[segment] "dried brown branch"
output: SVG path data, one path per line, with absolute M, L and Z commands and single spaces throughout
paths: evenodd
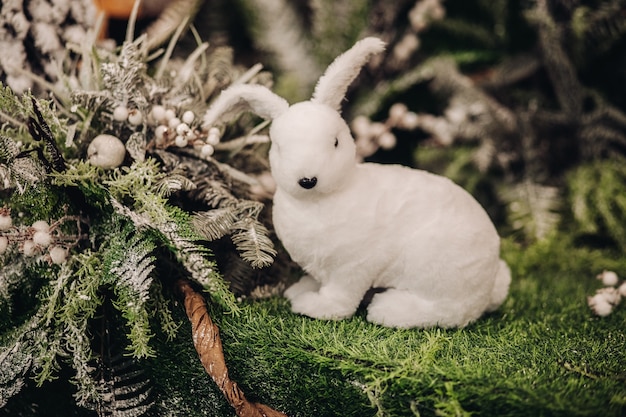
M 223 352 L 223 348 L 218 327 L 213 322 L 207 310 L 204 297 L 193 289 L 189 281 L 180 278 L 175 285 L 177 289 L 183 297 L 186 313 L 192 325 L 192 335 L 195 348 L 205 369 L 234 408 L 238 417 L 287 417 L 284 413 L 275 410 L 263 404 L 248 401 L 238 384 L 230 379 Z

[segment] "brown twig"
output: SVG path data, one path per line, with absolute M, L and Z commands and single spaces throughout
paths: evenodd
M 176 287 L 184 299 L 186 313 L 192 325 L 193 342 L 205 369 L 234 408 L 238 417 L 288 417 L 283 413 L 275 410 L 263 404 L 249 402 L 239 386 L 229 378 L 218 327 L 213 323 L 207 310 L 204 297 L 193 289 L 189 281 L 181 278 L 176 282 Z

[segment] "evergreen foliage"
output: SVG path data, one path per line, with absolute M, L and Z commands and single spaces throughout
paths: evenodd
M 200 116 L 207 104 L 196 97 L 213 94 L 214 76 L 202 45 L 186 64 L 189 74 L 169 77 L 170 56 L 163 57 L 154 76 L 144 38 L 126 42 L 116 51 L 87 47 L 79 73 L 63 74 L 75 82 L 70 90 L 56 89 L 58 101 L 45 101 L 29 94 L 18 95 L 3 86 L 0 96 L 4 124 L 0 136 L 0 170 L 3 189 L 1 214 L 5 222 L 0 235 L 6 244 L 1 256 L 1 309 L 7 316 L 2 323 L 3 332 L 0 373 L 2 407 L 33 379 L 39 387 L 50 382 L 66 369 L 71 369 L 76 404 L 96 411 L 98 415 L 142 416 L 156 405 L 150 395 L 152 380 L 142 377 L 147 358 L 155 356 L 154 338 L 157 333 L 169 340 L 175 337 L 180 323 L 173 318 L 168 295 L 172 282 L 181 275 L 192 279 L 215 301 L 232 314 L 240 310 L 234 295 L 218 270 L 209 243 L 229 234 L 242 257 L 254 268 L 268 267 L 276 254 L 267 228 L 259 220 L 264 204 L 248 199 L 248 184 L 243 183 L 235 190 L 222 185 L 214 192 L 211 182 L 203 184 L 201 193 L 196 193 L 200 179 L 168 160 L 186 158 L 188 165 L 203 166 L 215 176 L 223 178 L 236 169 L 194 151 L 186 153 L 172 143 L 156 144 L 157 120 L 151 119 L 151 109 L 157 105 Z M 102 132 L 123 138 L 129 159 L 121 166 L 113 169 L 100 168 L 84 159 L 90 140 Z M 140 115 L 124 120 L 115 115 L 118 107 L 129 108 Z M 192 121 L 197 139 L 202 140 L 197 120 Z M 229 74 L 244 72 L 228 63 Z M 203 230 L 223 230 L 219 237 Z M 218 200 L 207 196 L 221 194 Z
M 569 192 L 573 217 L 577 222 L 580 233 L 584 233 L 609 237 L 624 251 L 626 251 L 626 196 L 622 185 L 626 182 L 626 164 L 622 158 L 608 161 L 599 161 L 581 166 L 574 170 L 569 177 Z

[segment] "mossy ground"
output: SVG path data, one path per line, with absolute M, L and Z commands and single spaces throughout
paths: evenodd
M 286 412 L 291 416 L 405 416 L 418 415 L 535 416 L 623 416 L 626 412 L 626 308 L 620 305 L 610 317 L 602 318 L 593 316 L 586 304 L 586 296 L 593 294 L 601 284 L 593 277 L 603 269 L 626 271 L 626 259 L 617 252 L 577 248 L 568 239 L 553 239 L 527 248 L 508 242 L 504 243 L 504 255 L 511 265 L 514 275 L 509 298 L 498 312 L 487 316 L 462 330 L 398 330 L 383 328 L 366 322 L 362 313 L 349 320 L 330 322 L 314 320 L 289 313 L 288 303 L 281 299 L 251 302 L 240 316 L 217 315 L 232 376 L 244 387 L 249 396 Z

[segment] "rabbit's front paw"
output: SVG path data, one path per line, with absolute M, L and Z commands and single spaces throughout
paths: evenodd
M 291 299 L 291 307 L 293 312 L 314 318 L 321 319 L 336 320 L 349 317 L 354 313 L 355 309 L 339 302 L 337 300 L 326 297 L 317 292 L 304 292 Z
M 301 294 L 308 292 L 317 292 L 320 287 L 320 283 L 313 278 L 309 275 L 304 275 L 299 281 L 292 285 L 285 291 L 283 295 L 288 299 L 292 301 Z

